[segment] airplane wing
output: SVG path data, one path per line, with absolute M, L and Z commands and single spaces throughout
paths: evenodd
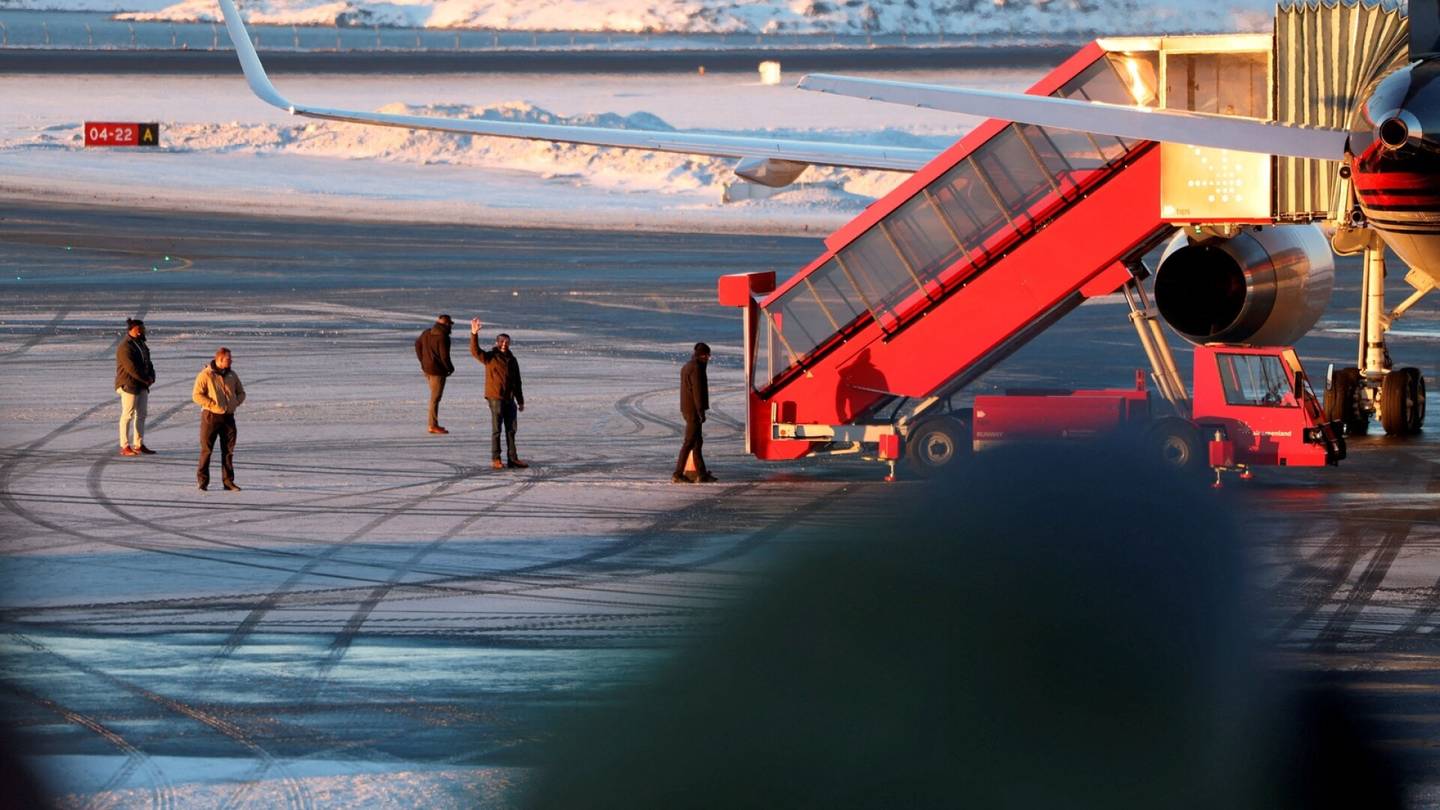
M 261 100 L 295 115 L 328 120 L 475 135 L 560 142 L 745 159 L 762 159 L 853 168 L 914 172 L 939 154 L 939 150 L 804 141 L 698 133 L 612 129 L 608 128 L 401 115 L 324 108 L 294 103 L 280 94 L 268 78 L 233 0 L 219 0 L 227 29 L 251 89 Z
M 1348 138 L 1348 131 L 1295 125 L 1184 111 L 1161 110 L 1063 98 L 811 73 L 799 82 L 800 89 L 1052 127 L 1140 140 L 1161 141 L 1292 157 L 1337 160 L 1342 159 Z

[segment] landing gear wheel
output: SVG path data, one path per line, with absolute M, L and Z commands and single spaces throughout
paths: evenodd
M 930 477 L 955 468 L 959 460 L 969 455 L 971 447 L 970 427 L 964 422 L 949 416 L 937 416 L 923 421 L 909 432 L 906 443 L 905 456 L 914 472 L 923 477 Z
M 1362 400 L 1363 387 L 1361 371 L 1357 368 L 1349 367 L 1337 371 L 1333 374 L 1330 386 L 1325 393 L 1324 406 L 1327 420 L 1340 421 L 1343 425 L 1347 436 L 1363 436 L 1368 432 L 1369 417 L 1364 408 Z
M 1147 431 L 1146 442 L 1153 457 L 1159 460 L 1166 468 L 1185 473 L 1194 473 L 1208 469 L 1208 459 L 1199 429 L 1187 420 L 1176 418 L 1167 418 L 1159 421 Z
M 1425 386 L 1423 376 L 1418 368 L 1407 367 L 1390 371 L 1383 379 L 1380 402 L 1381 422 L 1387 435 L 1410 435 L 1420 432 L 1425 416 Z

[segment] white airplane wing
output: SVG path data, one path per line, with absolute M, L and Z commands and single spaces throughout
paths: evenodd
M 697 133 L 612 129 L 608 128 L 386 114 L 315 107 L 292 102 L 279 93 L 268 78 L 233 0 L 219 0 L 226 26 L 251 89 L 261 100 L 295 115 L 339 121 L 486 136 L 549 141 L 735 158 L 771 159 L 810 164 L 914 172 L 939 154 L 939 150 L 803 141 Z
M 810 73 L 797 85 L 800 89 L 1038 125 L 1141 140 L 1161 141 L 1292 157 L 1337 160 L 1342 159 L 1349 133 L 1343 130 L 1299 126 L 1218 115 L 1136 107 L 1053 97 Z

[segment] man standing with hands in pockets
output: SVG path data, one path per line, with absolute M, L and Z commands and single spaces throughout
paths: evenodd
M 485 396 L 491 412 L 492 434 L 492 467 L 496 469 L 529 467 L 527 463 L 519 459 L 515 451 L 516 413 L 524 411 L 524 397 L 518 362 L 509 349 L 510 335 L 502 333 L 496 336 L 494 348 L 490 350 L 480 350 L 478 336 L 483 323 L 477 318 L 471 318 L 470 351 L 473 357 L 484 366 L 486 371 Z M 502 424 L 504 428 L 508 462 L 502 463 L 500 439 Z
M 415 351 L 429 386 L 430 396 L 428 415 L 428 432 L 434 434 L 447 434 L 448 430 L 438 424 L 438 408 L 445 388 L 446 378 L 455 372 L 450 356 L 452 319 L 449 314 L 440 314 L 431 328 L 422 333 L 415 341 Z
M 231 367 L 231 351 L 223 346 L 216 351 L 212 361 L 205 366 L 196 377 L 191 399 L 202 408 L 200 427 L 201 452 L 197 472 L 197 485 L 200 490 L 207 490 L 209 481 L 209 463 L 214 443 L 218 437 L 221 443 L 222 482 L 226 490 L 237 491 L 241 489 L 234 481 L 233 455 L 238 436 L 234 412 L 245 400 L 246 392 L 238 376 Z
M 143 442 L 149 389 L 155 382 L 155 373 L 146 341 L 146 330 L 142 320 L 127 318 L 127 338 L 117 346 L 115 387 L 121 401 L 121 414 L 119 424 L 120 455 L 131 456 L 154 454 Z

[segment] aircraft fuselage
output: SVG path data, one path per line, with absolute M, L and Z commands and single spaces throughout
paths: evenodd
M 1406 264 L 1440 280 L 1440 59 L 1422 60 L 1392 73 L 1378 81 L 1355 116 L 1349 142 L 1352 159 L 1352 179 L 1360 207 L 1373 228 Z

